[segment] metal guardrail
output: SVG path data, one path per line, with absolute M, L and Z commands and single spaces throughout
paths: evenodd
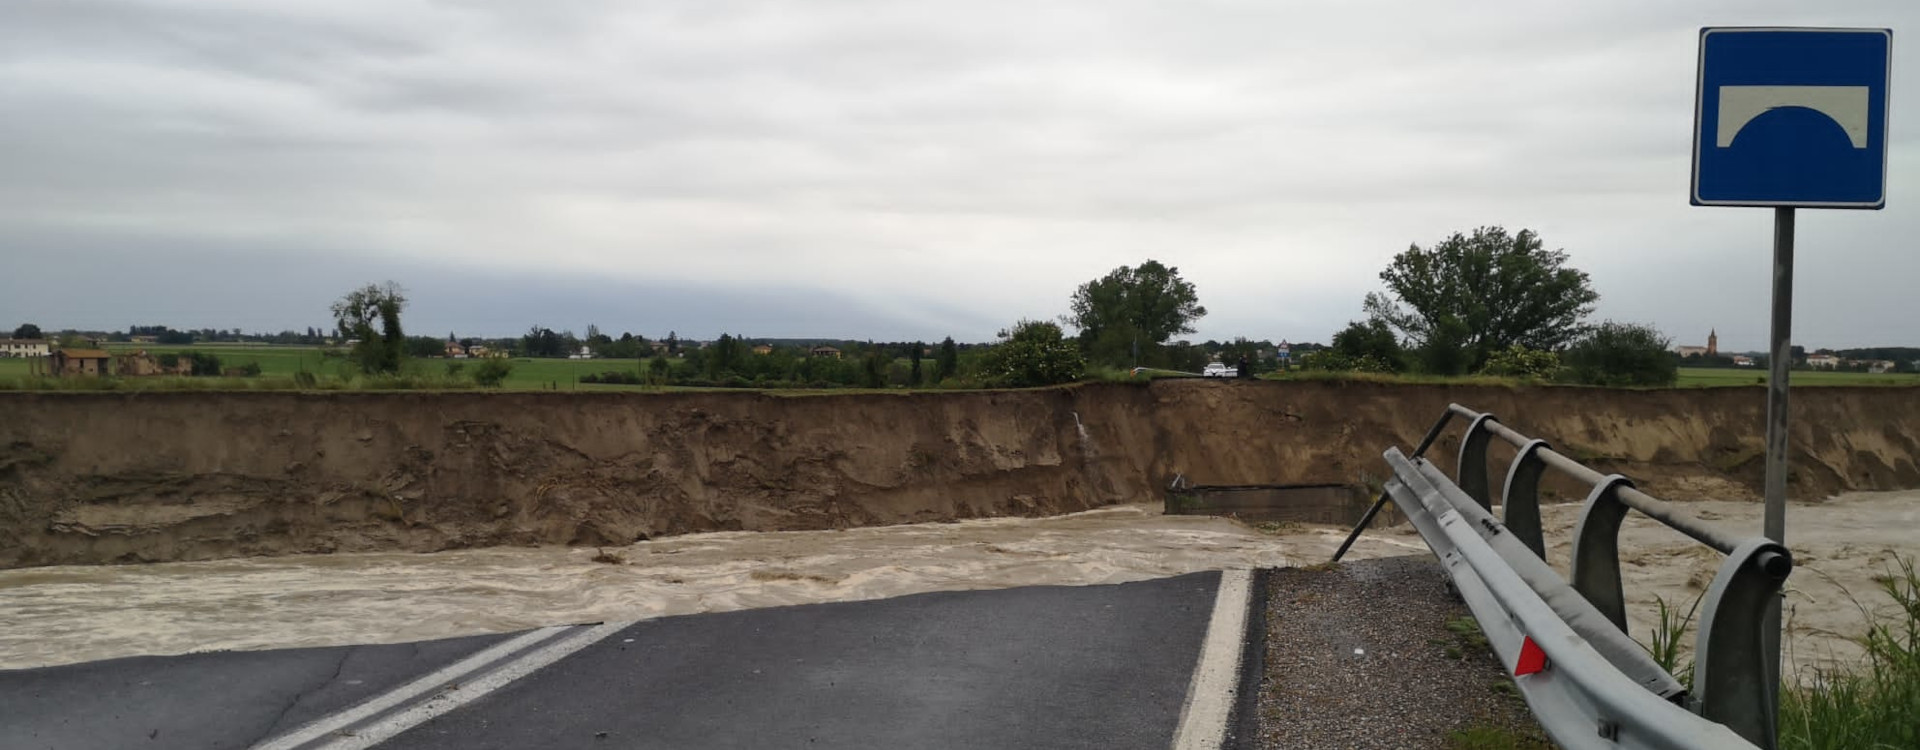
M 1766 628 L 1765 611 L 1794 567 L 1785 547 L 1764 537 L 1738 538 L 1703 522 L 1680 507 L 1641 492 L 1621 475 L 1603 475 L 1498 422 L 1496 418 L 1452 403 L 1410 456 L 1393 447 L 1383 455 L 1394 472 L 1383 493 L 1333 558 L 1337 562 L 1389 499 L 1405 514 L 1442 563 L 1544 729 L 1563 748 L 1775 748 L 1778 672 L 1767 647 L 1779 634 Z M 1726 555 L 1703 601 L 1696 637 L 1692 691 L 1688 691 L 1628 636 L 1618 554 L 1618 531 L 1629 509 L 1640 512 Z M 1546 564 L 1538 504 L 1538 483 L 1550 468 L 1591 486 L 1574 534 L 1570 583 Z M 1456 415 L 1470 422 L 1460 446 L 1455 480 L 1421 457 Z M 1511 443 L 1518 451 L 1505 476 L 1500 519 L 1493 517 L 1487 466 L 1487 445 L 1496 437 Z

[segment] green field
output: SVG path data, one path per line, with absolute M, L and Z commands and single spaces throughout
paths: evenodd
M 1789 384 L 1797 386 L 1920 385 L 1920 374 L 1874 374 L 1817 370 L 1802 370 L 1791 373 Z M 1723 386 L 1756 385 L 1764 383 L 1766 370 L 1758 368 L 1719 369 L 1706 368 L 1680 368 L 1678 386 Z
M 325 355 L 319 347 L 206 344 L 190 346 L 147 346 L 112 344 L 107 348 L 116 355 L 143 349 L 154 355 L 195 351 L 218 355 L 224 367 L 233 368 L 256 362 L 260 366 L 262 379 L 289 379 L 301 371 L 312 372 L 323 381 L 338 381 L 352 374 L 351 365 L 341 357 Z M 512 359 L 513 368 L 502 387 L 517 390 L 638 390 L 642 386 L 580 384 L 577 379 L 583 375 L 618 370 L 636 372 L 642 361 L 633 359 L 606 359 L 580 360 Z M 406 366 L 407 374 L 430 377 L 445 376 L 449 363 L 456 363 L 469 373 L 479 360 L 409 359 Z M 22 358 L 0 358 L 0 381 L 30 375 L 30 361 Z

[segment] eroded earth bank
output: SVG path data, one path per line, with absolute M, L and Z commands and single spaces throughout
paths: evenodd
M 1481 409 L 1601 469 L 1633 475 L 1650 492 L 1676 499 L 1753 500 L 1760 482 L 1764 391 L 1758 387 L 1653 391 L 1189 380 L 1026 391 L 783 396 L 755 393 L 9 393 L 0 402 L 0 567 L 193 560 L 317 552 L 428 551 L 496 545 L 626 545 L 641 539 L 701 531 L 826 529 L 1008 515 L 1053 515 L 1111 504 L 1155 501 L 1174 475 L 1209 484 L 1273 482 L 1378 482 L 1382 449 L 1414 444 L 1449 401 Z M 1845 491 L 1920 488 L 1920 391 L 1904 388 L 1807 388 L 1794 392 L 1794 496 L 1814 500 Z M 1580 488 L 1548 484 L 1549 495 L 1574 496 Z M 1458 441 L 1450 436 L 1434 449 L 1450 456 Z

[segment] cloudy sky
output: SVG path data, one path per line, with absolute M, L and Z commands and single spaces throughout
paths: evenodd
M 1687 201 L 1698 27 L 1705 25 L 1891 26 L 1901 35 L 1920 14 L 1912 0 L 1705 2 L 1288 2 L 1281 0 L 1010 2 L 611 0 L 6 0 L 0 21 L 0 323 L 103 329 L 142 323 L 263 330 L 325 325 L 327 303 L 358 283 L 394 279 L 411 291 L 413 332 L 510 336 L 532 325 L 662 334 L 984 340 L 1016 318 L 1060 316 L 1076 284 L 1150 257 L 1178 267 L 1210 309 L 1196 337 L 1322 340 L 1353 317 L 1394 253 L 1483 223 L 1535 229 L 1592 276 L 1603 318 L 1652 323 L 1687 344 L 1718 327 L 1724 349 L 1765 347 L 1772 215 L 1765 209 L 1692 208 Z M 1812 346 L 1920 345 L 1920 125 L 1895 93 L 1886 211 L 1801 211 L 1795 339 Z M 1920 81 L 1913 44 L 1895 43 L 1894 81 Z

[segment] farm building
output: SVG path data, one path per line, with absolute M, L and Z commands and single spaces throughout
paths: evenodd
M 50 374 L 60 377 L 98 377 L 109 373 L 109 364 L 112 358 L 107 351 L 96 349 L 61 349 L 52 352 Z

